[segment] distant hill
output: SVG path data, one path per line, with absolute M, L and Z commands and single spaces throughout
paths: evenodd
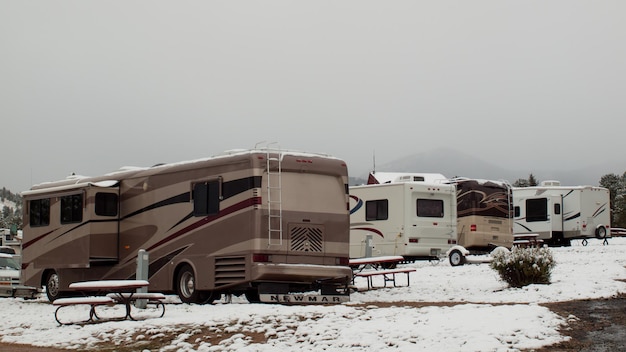
M 566 170 L 547 170 L 543 169 L 523 170 L 512 170 L 504 168 L 495 164 L 456 150 L 444 148 L 428 152 L 415 154 L 400 158 L 376 167 L 376 171 L 397 172 L 410 172 L 439 173 L 451 178 L 457 176 L 462 177 L 501 180 L 506 180 L 512 183 L 521 178 L 527 179 L 531 172 L 538 181 L 549 180 L 558 180 L 564 185 L 598 185 L 601 177 L 607 174 L 614 173 L 620 175 L 626 170 L 626 164 L 620 165 L 608 164 L 610 163 L 592 165 Z M 364 175 L 355 175 L 351 180 L 351 184 L 365 183 L 368 174 Z

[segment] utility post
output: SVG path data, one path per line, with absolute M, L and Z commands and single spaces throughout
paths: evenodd
M 148 280 L 149 255 L 147 251 L 143 249 L 138 250 L 137 263 L 136 280 Z M 142 309 L 145 309 L 147 306 L 147 300 L 145 299 L 135 300 L 135 307 Z M 141 287 L 136 290 L 137 293 L 148 293 L 148 287 Z

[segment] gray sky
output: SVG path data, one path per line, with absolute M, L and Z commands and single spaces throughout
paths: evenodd
M 371 169 L 374 150 L 377 164 L 445 146 L 492 161 L 501 166 L 524 169 L 549 166 L 570 168 L 622 156 L 625 149 L 626 105 L 626 1 L 604 1 L 167 1 L 0 1 L 0 113 L 4 155 L 0 186 L 23 192 L 35 183 L 61 179 L 72 173 L 97 176 L 127 165 L 142 166 L 200 158 L 236 148 L 251 148 L 260 141 L 276 141 L 282 148 L 327 153 L 345 159 L 355 177 Z

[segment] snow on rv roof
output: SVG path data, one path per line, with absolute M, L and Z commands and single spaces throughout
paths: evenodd
M 122 173 L 134 171 L 141 171 L 161 167 L 169 167 L 190 164 L 223 158 L 227 158 L 236 155 L 241 155 L 257 153 L 279 153 L 296 156 L 305 157 L 322 157 L 330 159 L 342 160 L 338 158 L 324 153 L 305 152 L 292 150 L 268 149 L 258 148 L 260 149 L 235 149 L 224 151 L 223 153 L 207 157 L 170 163 L 162 163 L 147 167 L 129 166 L 124 166 L 117 170 L 104 174 L 104 176 L 113 177 Z M 32 186 L 31 189 L 36 188 L 40 188 L 43 186 L 52 186 L 56 184 L 72 186 L 74 187 L 82 181 L 94 177 L 72 174 L 63 180 L 43 182 Z M 70 181 L 76 181 L 73 183 Z
M 508 182 L 509 181 L 503 180 L 498 180 L 478 179 L 462 177 L 455 177 L 457 178 L 450 179 L 449 182 L 451 183 L 467 181 L 474 181 L 481 185 L 483 185 L 487 183 L 493 183 L 502 186 L 507 186 L 511 187 Z
M 381 184 L 385 183 L 404 182 L 416 182 L 437 183 L 441 183 L 448 179 L 443 174 L 435 173 L 412 173 L 390 172 L 372 172 L 371 175 Z M 414 177 L 424 178 L 423 180 L 415 181 Z
M 231 149 L 223 152 L 219 154 L 208 157 L 201 158 L 168 163 L 157 164 L 150 167 L 139 167 L 127 166 L 123 167 L 119 170 L 106 174 L 107 176 L 122 172 L 131 171 L 138 171 L 161 167 L 169 167 L 190 164 L 223 158 L 226 158 L 237 155 L 243 155 L 257 153 L 266 153 L 270 152 L 275 153 L 280 153 L 297 156 L 308 157 L 313 157 L 315 156 L 335 159 L 339 160 L 340 159 L 327 154 L 321 153 L 303 152 L 290 150 L 268 149 Z

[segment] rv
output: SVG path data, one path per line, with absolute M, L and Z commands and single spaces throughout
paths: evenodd
M 457 241 L 456 218 L 456 198 L 454 185 L 439 182 L 446 177 L 439 174 L 409 174 L 371 173 L 367 185 L 350 187 L 350 258 L 393 255 L 403 256 L 406 261 L 437 259 Z
M 569 246 L 572 239 L 581 239 L 594 238 L 605 239 L 610 233 L 610 211 L 609 190 L 603 187 L 585 186 L 561 186 L 558 181 L 544 181 L 540 186 L 528 187 L 513 187 L 514 217 L 514 234 L 537 234 L 539 239 L 550 245 L 561 246 Z
M 22 269 L 24 281 L 28 285 L 45 288 L 49 300 L 70 294 L 69 285 L 76 281 L 135 278 L 138 252 L 143 249 L 149 256 L 148 278 L 151 292 L 176 293 L 184 303 L 209 303 L 225 294 L 244 295 L 252 302 L 343 302 L 349 299 L 349 286 L 352 275 L 348 260 L 349 246 L 348 179 L 345 161 L 326 155 L 265 149 L 230 151 L 222 155 L 194 161 L 157 165 L 147 168 L 128 168 L 98 177 L 71 177 L 66 180 L 36 185 L 22 194 L 24 198 L 23 257 Z
M 449 251 L 448 256 L 452 266 L 462 265 L 466 260 L 468 255 L 480 255 L 487 254 L 498 247 L 512 248 L 513 242 L 512 205 L 512 188 L 507 182 L 501 181 L 460 178 L 455 178 L 447 182 L 456 185 L 457 195 L 457 222 L 458 244 Z

